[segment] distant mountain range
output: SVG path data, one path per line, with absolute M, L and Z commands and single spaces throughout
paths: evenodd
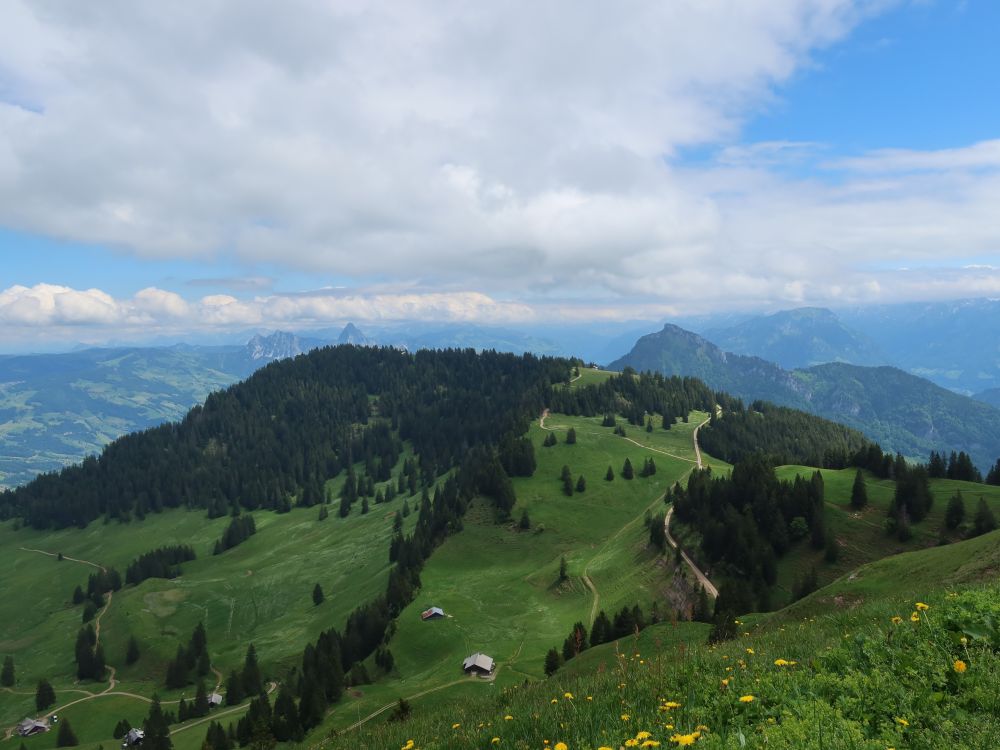
M 765 358 L 789 369 L 830 362 L 843 362 L 860 365 L 892 365 L 965 395 L 970 395 L 1000 387 L 1000 300 L 973 299 L 947 302 L 901 304 L 843 309 L 836 312 L 821 308 L 800 308 L 767 315 L 734 320 L 732 315 L 675 320 L 671 322 L 696 331 L 726 351 Z
M 710 386 L 750 401 L 761 399 L 807 411 L 861 430 L 888 450 L 924 459 L 931 450 L 965 450 L 984 471 L 1000 456 L 1000 410 L 948 390 L 894 367 L 866 367 L 837 362 L 801 369 L 788 370 L 764 359 L 726 352 L 701 336 L 668 323 L 660 332 L 641 337 L 630 353 L 609 364 L 609 369 L 620 370 L 626 367 L 700 378 Z
M 751 319 L 730 327 L 707 330 L 703 336 L 727 352 L 755 356 L 774 362 L 787 369 L 805 367 L 832 362 L 844 362 L 861 365 L 879 365 L 888 363 L 888 359 L 873 340 L 845 325 L 832 311 L 822 308 L 800 308 Z
M 0 486 L 12 486 L 23 483 L 39 473 L 79 461 L 121 435 L 182 417 L 192 406 L 203 401 L 209 393 L 237 382 L 269 362 L 294 356 L 322 343 L 280 331 L 267 335 L 256 335 L 244 346 L 195 346 L 99 348 L 60 354 L 0 356 Z

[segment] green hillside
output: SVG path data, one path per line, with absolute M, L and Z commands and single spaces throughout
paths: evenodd
M 373 721 L 363 735 L 354 732 L 324 740 L 320 746 L 334 750 L 359 746 L 438 748 L 495 747 L 565 747 L 572 748 L 673 747 L 864 748 L 991 748 L 1000 730 L 1000 696 L 994 679 L 1000 667 L 999 588 L 994 579 L 1000 547 L 1000 531 L 987 536 L 945 547 L 912 552 L 867 565 L 788 609 L 770 615 L 742 618 L 736 639 L 715 645 L 704 644 L 705 625 L 664 623 L 647 629 L 638 636 L 589 650 L 547 680 L 446 704 L 414 703 L 412 718 L 404 722 Z

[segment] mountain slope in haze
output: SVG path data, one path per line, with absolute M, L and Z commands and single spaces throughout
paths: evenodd
M 748 400 L 762 399 L 804 410 L 861 430 L 887 450 L 925 459 L 931 450 L 965 450 L 982 470 L 990 466 L 1000 454 L 1000 411 L 893 367 L 867 367 L 836 363 L 789 371 L 759 358 L 727 353 L 698 335 L 668 324 L 662 331 L 642 337 L 629 354 L 610 364 L 609 369 L 653 370 L 669 375 L 697 376 L 711 386 Z
M 976 394 L 973 398 L 979 401 L 987 404 L 995 408 L 1000 409 L 1000 388 L 991 388 Z
M 256 335 L 244 346 L 178 346 L 158 348 L 95 348 L 64 354 L 8 356 L 0 359 L 0 486 L 11 487 L 26 482 L 39 473 L 55 470 L 82 459 L 121 435 L 182 417 L 193 405 L 202 402 L 208 394 L 244 378 L 271 361 L 301 353 L 308 344 L 285 332 L 276 332 L 266 336 Z
M 969 395 L 1000 386 L 1000 299 L 970 299 L 953 301 L 874 306 L 838 311 L 839 319 L 856 330 L 862 331 L 875 342 L 892 364 L 946 387 Z
M 788 369 L 811 366 L 831 362 L 845 362 L 860 365 L 874 365 L 887 364 L 887 360 L 875 343 L 866 336 L 844 325 L 832 311 L 822 308 L 797 308 L 751 319 L 731 327 L 713 329 L 705 332 L 704 336 L 725 351 L 745 355 L 757 356 Z

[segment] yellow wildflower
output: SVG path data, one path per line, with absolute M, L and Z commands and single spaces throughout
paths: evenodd
M 966 663 L 962 660 L 955 660 L 953 667 L 955 672 L 959 673 L 963 673 L 966 671 L 967 667 Z
M 661 707 L 662 710 L 669 710 L 676 709 L 681 707 L 681 703 L 674 701 L 665 701 Z
M 916 609 L 920 611 L 925 611 L 929 609 L 928 605 L 922 602 L 916 602 L 915 605 Z
M 460 727 L 461 726 L 460 723 L 453 723 L 452 728 L 452 729 L 456 729 Z
M 709 731 L 709 727 L 705 725 L 701 724 L 700 724 L 696 727 L 696 731 L 700 733 L 701 732 Z
M 909 722 L 904 718 L 898 717 L 895 718 L 896 723 L 897 723 L 904 727 L 908 727 L 909 726 Z
M 697 735 L 693 734 L 676 734 L 671 737 L 670 741 L 675 743 L 679 746 L 686 746 L 693 745 L 697 738 Z
M 640 747 L 644 748 L 659 747 L 660 743 L 657 741 L 650 739 L 645 740 L 640 746 Z
M 746 648 L 746 653 L 752 655 L 755 653 L 753 649 L 751 648 Z
M 894 624 L 899 624 L 902 622 L 902 618 L 899 616 L 893 616 L 890 621 Z
M 920 615 L 916 611 L 912 613 L 911 614 L 910 618 L 911 622 L 919 622 L 920 620 Z
M 793 666 L 798 662 L 786 660 L 782 658 L 774 660 L 775 665 L 780 667 L 787 666 Z
M 554 704 L 558 703 L 558 699 L 554 698 L 549 701 L 553 704 Z
M 629 714 L 625 713 L 622 713 L 620 717 L 622 721 L 627 722 L 630 718 Z
M 639 741 L 635 739 L 629 739 L 624 742 L 625 747 L 636 747 L 639 745 Z
M 568 750 L 568 747 L 566 743 L 562 742 L 557 742 L 554 747 L 554 750 Z
M 728 677 L 721 680 L 721 683 L 723 687 L 728 687 L 728 686 L 730 682 L 730 677 L 729 679 Z
M 740 703 L 750 703 L 755 700 L 755 696 L 751 695 L 744 695 L 739 698 Z
M 402 746 L 401 750 L 411 750 L 414 748 L 415 744 L 414 740 L 409 738 L 404 746 Z
M 491 744 L 499 744 L 500 742 L 500 738 L 498 737 L 493 737 L 491 740 Z
M 593 699 L 593 697 L 589 695 L 586 698 L 587 701 L 592 701 Z
M 513 716 L 508 714 L 509 715 L 505 715 L 504 718 L 505 721 L 509 721 L 513 720 Z
M 652 736 L 650 732 L 644 730 L 637 733 L 635 739 L 640 740 L 644 740 Z
M 574 698 L 573 694 L 570 692 L 565 692 L 563 697 L 566 699 L 571 700 Z

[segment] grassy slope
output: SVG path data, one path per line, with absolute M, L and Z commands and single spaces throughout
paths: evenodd
M 744 619 L 737 639 L 713 647 L 704 644 L 705 626 L 690 623 L 653 625 L 637 637 L 591 649 L 545 681 L 466 698 L 446 705 L 416 705 L 412 719 L 403 724 L 379 720 L 367 727 L 363 736 L 352 733 L 323 743 L 328 750 L 359 747 L 401 747 L 411 738 L 422 750 L 495 746 L 526 749 L 566 742 L 572 750 L 620 746 L 643 731 L 665 748 L 673 735 L 701 731 L 698 748 L 826 748 L 883 750 L 887 747 L 991 748 L 1000 729 L 1000 697 L 995 682 L 1000 656 L 987 645 L 972 638 L 967 648 L 943 625 L 978 607 L 997 608 L 996 574 L 1000 566 L 1000 531 L 977 539 L 873 562 L 783 611 Z M 915 624 L 908 618 L 918 599 L 931 605 Z M 952 667 L 954 659 L 963 659 L 968 670 L 959 676 Z M 778 658 L 796 662 L 789 667 L 774 664 Z M 895 614 L 905 618 L 898 626 L 889 621 Z M 753 702 L 740 702 L 742 695 L 753 695 Z
M 93 567 L 20 549 L 37 548 L 123 570 L 137 555 L 164 544 L 191 543 L 199 558 L 183 565 L 183 575 L 175 580 L 152 579 L 117 592 L 102 622 L 101 637 L 108 663 L 118 668 L 118 690 L 148 696 L 157 690 L 165 701 L 181 697 L 161 687 L 166 664 L 200 619 L 205 623 L 213 665 L 224 673 L 241 665 L 248 642 L 254 642 L 266 673 L 280 677 L 286 666 L 297 662 L 304 645 L 328 627 L 342 628 L 349 611 L 383 591 L 389 568 L 387 554 L 393 515 L 404 504 L 401 497 L 362 516 L 358 504 L 348 519 L 337 518 L 335 505 L 328 520 L 318 521 L 318 508 L 297 509 L 287 514 L 254 513 L 259 532 L 241 545 L 219 556 L 211 555 L 212 546 L 228 522 L 228 518 L 207 520 L 203 512 L 171 511 L 130 525 L 92 523 L 88 528 L 41 532 L 28 529 L 14 531 L 10 522 L 0 528 L 0 654 L 14 655 L 20 695 L 0 699 L 0 729 L 34 713 L 34 686 L 42 676 L 53 682 L 59 706 L 84 695 L 70 690 L 103 691 L 107 683 L 75 685 L 73 647 L 83 608 L 69 602 L 74 586 L 84 585 Z M 139 700 L 108 696 L 76 707 L 87 723 L 76 730 L 81 741 L 109 739 L 114 724 L 120 717 L 145 716 L 147 706 Z M 143 655 L 132 668 L 123 663 L 128 636 L 135 634 Z M 311 601 L 314 583 L 322 584 L 327 600 L 317 608 Z M 55 735 L 50 733 L 33 740 L 32 748 L 54 747 Z M 416 522 L 415 512 L 406 521 L 408 529 Z M 195 730 L 197 747 L 205 734 Z
M 671 563 L 657 560 L 647 547 L 648 533 L 642 521 L 646 509 L 663 510 L 659 500 L 668 484 L 684 476 L 693 465 L 692 430 L 705 415 L 693 414 L 689 423 L 650 433 L 627 427 L 627 436 L 646 446 L 677 455 L 680 459 L 645 449 L 614 435 L 611 428 L 600 427 L 600 419 L 551 415 L 545 426 L 555 430 L 560 443 L 550 448 L 540 447 L 546 433 L 535 423 L 529 434 L 535 445 L 539 468 L 531 479 L 514 479 L 519 502 L 513 514 L 516 519 L 526 507 L 534 525 L 530 533 L 495 524 L 484 506 L 471 509 L 463 529 L 435 552 L 422 574 L 423 587 L 417 600 L 399 618 L 397 632 L 390 645 L 401 676 L 360 690 L 335 709 L 327 724 L 317 730 L 313 737 L 350 724 L 400 697 L 414 697 L 426 690 L 459 681 L 459 685 L 420 698 L 419 706 L 446 705 L 456 699 L 455 687 L 465 692 L 487 692 L 542 676 L 545 650 L 560 646 L 575 620 L 589 624 L 594 600 L 582 577 L 586 572 L 600 595 L 599 607 L 609 612 L 639 602 L 646 612 L 655 598 L 663 604 L 664 589 L 669 586 Z M 495 687 L 481 681 L 461 682 L 461 660 L 478 649 L 492 655 L 499 665 Z M 627 456 L 638 469 L 646 456 L 653 456 L 659 472 L 652 478 L 603 480 L 609 464 L 618 472 Z M 559 477 L 563 464 L 570 466 L 574 479 L 582 473 L 587 479 L 586 493 L 565 497 Z M 418 612 L 430 605 L 442 606 L 452 618 L 421 623 Z M 557 584 L 559 560 L 565 554 L 570 580 Z M 565 445 L 565 432 L 570 425 L 577 430 L 578 444 Z
M 805 571 L 815 564 L 821 586 L 865 563 L 891 555 L 937 545 L 948 500 L 960 489 L 964 497 L 968 520 L 974 514 L 978 499 L 982 496 L 1000 518 L 1000 487 L 943 479 L 930 481 L 934 503 L 928 515 L 922 522 L 913 525 L 913 538 L 906 543 L 886 535 L 883 526 L 894 492 L 894 482 L 877 478 L 869 474 L 865 476 L 869 505 L 858 512 L 849 506 L 856 469 L 833 470 L 823 469 L 828 524 L 840 544 L 840 558 L 832 564 L 823 561 L 823 550 L 815 551 L 806 543 L 797 544 L 779 563 L 778 593 L 785 599 L 776 598 L 775 604 L 779 605 L 790 598 L 792 587 Z M 798 474 L 808 477 L 816 470 L 812 467 L 784 466 L 777 469 L 778 478 L 789 480 Z M 961 534 L 949 534 L 951 541 L 958 541 Z

